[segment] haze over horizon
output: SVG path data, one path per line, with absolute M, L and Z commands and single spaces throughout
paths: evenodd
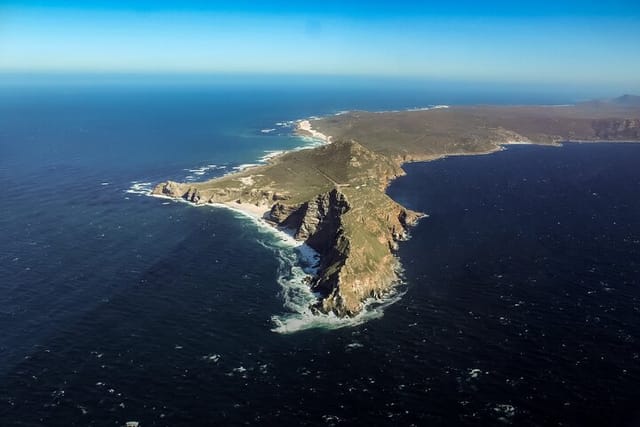
M 369 3 L 360 1 L 309 3 L 283 1 L 255 4 L 249 1 L 225 1 L 212 4 L 202 1 L 89 1 L 78 4 L 68 1 L 8 1 L 0 6 L 0 74 L 56 73 L 124 73 L 147 74 L 204 73 L 390 77 L 479 81 L 500 81 L 533 84 L 571 84 L 618 87 L 640 91 L 640 55 L 636 55 L 640 32 L 640 3 L 627 1 L 515 3 L 497 0 L 480 5 L 470 1 L 430 3 L 417 2 Z

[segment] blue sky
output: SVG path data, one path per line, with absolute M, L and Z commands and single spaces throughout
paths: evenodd
M 0 4 L 0 72 L 15 72 L 238 73 L 355 75 L 544 83 L 613 84 L 640 89 L 640 1 L 543 1 L 539 2 L 517 1 L 374 2 L 354 1 L 192 1 L 8 1 Z

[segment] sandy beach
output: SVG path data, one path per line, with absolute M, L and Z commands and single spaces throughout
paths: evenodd
M 259 206 L 249 203 L 225 202 L 227 203 L 221 203 L 217 205 L 226 207 L 235 210 L 239 211 L 243 213 L 256 219 L 264 221 L 270 211 L 270 209 L 265 206 Z
M 327 143 L 331 143 L 331 137 L 324 134 L 318 131 L 313 129 L 309 120 L 302 120 L 298 122 L 297 121 L 296 130 L 299 135 L 305 136 L 309 136 L 323 141 Z

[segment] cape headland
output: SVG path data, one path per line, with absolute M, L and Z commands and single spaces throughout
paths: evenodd
M 625 95 L 611 100 L 591 101 L 569 106 L 468 106 L 379 113 L 355 111 L 318 119 L 299 121 L 296 133 L 322 140 L 327 144 L 318 147 L 288 152 L 272 158 L 265 165 L 257 166 L 205 182 L 194 183 L 162 182 L 153 189 L 152 195 L 183 199 L 195 204 L 224 204 L 258 217 L 277 227 L 291 231 L 296 239 L 305 242 L 321 256 L 316 274 L 308 283 L 320 297 L 312 309 L 325 313 L 332 312 L 339 316 L 352 316 L 361 312 L 365 299 L 379 297 L 389 292 L 399 280 L 399 262 L 394 255 L 398 241 L 407 237 L 408 229 L 424 214 L 402 207 L 384 192 L 391 181 L 404 174 L 402 163 L 431 160 L 453 155 L 487 154 L 502 149 L 505 144 L 524 143 L 555 145 L 565 141 L 640 141 L 640 96 Z

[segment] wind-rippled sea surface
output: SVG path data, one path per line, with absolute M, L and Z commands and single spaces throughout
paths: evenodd
M 290 136 L 289 120 L 358 108 L 377 110 L 410 108 L 450 102 L 478 102 L 478 98 L 411 91 L 296 89 L 75 87 L 64 89 L 3 89 L 0 105 L 0 183 L 3 189 L 0 225 L 0 426 L 117 426 L 136 419 L 144 426 L 187 425 L 573 425 L 636 425 L 640 422 L 637 387 L 640 382 L 640 178 L 640 144 L 567 144 L 563 147 L 516 146 L 489 156 L 459 157 L 405 166 L 408 174 L 393 183 L 388 193 L 403 205 L 428 213 L 399 249 L 406 279 L 397 301 L 355 325 L 339 328 L 327 318 L 293 333 L 278 333 L 275 320 L 303 314 L 289 312 L 300 293 L 282 290 L 302 275 L 295 251 L 275 233 L 234 212 L 212 207 L 198 208 L 144 195 L 152 185 L 164 179 L 201 180 L 222 174 L 274 152 L 309 143 Z M 530 102 L 563 102 L 567 100 L 530 98 Z

